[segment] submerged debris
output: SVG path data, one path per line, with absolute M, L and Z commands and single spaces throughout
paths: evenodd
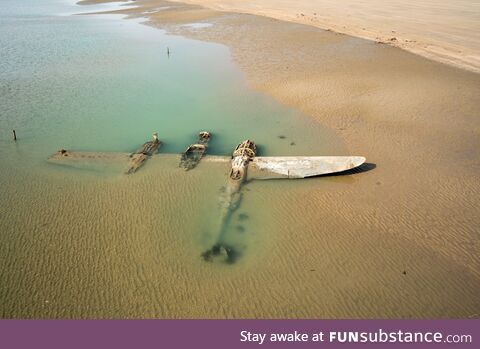
M 233 247 L 227 244 L 217 243 L 210 249 L 206 251 L 201 255 L 205 261 L 212 262 L 214 257 L 222 257 L 227 264 L 231 264 L 235 263 L 240 253 Z
M 199 132 L 197 143 L 190 145 L 185 151 L 182 155 L 179 166 L 183 168 L 187 171 L 192 169 L 196 167 L 202 158 L 205 154 L 208 147 L 208 143 L 211 137 L 210 133 L 205 131 Z
M 229 178 L 230 176 L 229 186 L 234 190 L 231 190 L 232 194 L 238 192 L 243 181 L 246 180 L 248 164 L 255 158 L 256 154 L 256 146 L 254 142 L 249 140 L 245 140 L 237 146 L 235 150 L 232 155 L 231 169 Z
M 245 232 L 245 227 L 241 225 L 237 225 L 236 228 L 237 231 L 241 233 Z
M 238 219 L 241 221 L 243 221 L 249 218 L 248 214 L 244 213 L 240 213 L 238 216 Z
M 234 263 L 240 255 L 239 251 L 231 245 L 226 243 L 228 228 L 235 210 L 239 207 L 242 197 L 241 190 L 243 184 L 247 177 L 248 164 L 256 157 L 256 146 L 254 142 L 250 140 L 246 140 L 236 146 L 232 155 L 231 166 L 228 183 L 221 203 L 222 208 L 221 219 L 221 224 L 217 239 L 212 248 L 201 254 L 205 261 L 212 261 L 213 257 L 223 255 L 225 260 L 229 264 Z M 245 219 L 249 216 L 244 213 L 239 215 L 239 219 Z M 237 231 L 242 232 L 245 228 L 238 224 Z
M 130 155 L 130 160 L 129 167 L 125 173 L 128 174 L 132 174 L 136 172 L 144 163 L 147 159 L 157 152 L 161 144 L 160 140 L 158 139 L 158 135 L 155 131 L 153 134 L 153 140 L 148 142 L 144 143 L 142 147 L 140 148 L 134 153 Z

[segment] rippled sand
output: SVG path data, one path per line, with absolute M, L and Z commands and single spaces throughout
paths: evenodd
M 10 169 L 11 182 L 2 184 L 2 241 L 0 248 L 2 279 L 2 317 L 53 318 L 197 318 L 281 317 L 285 318 L 354 317 L 467 317 L 478 308 L 478 276 L 466 266 L 428 246 L 416 242 L 417 236 L 405 236 L 391 223 L 398 218 L 389 216 L 362 194 L 363 211 L 347 215 L 358 207 L 349 198 L 354 188 L 364 185 L 368 174 L 297 181 L 259 181 L 246 184 L 242 206 L 235 214 L 229 234 L 243 250 L 243 254 L 234 265 L 204 262 L 199 254 L 215 242 L 219 199 L 228 168 L 225 164 L 202 163 L 194 171 L 185 172 L 177 167 L 177 158 L 169 160 L 153 159 L 134 176 L 124 176 L 115 168 L 101 176 L 94 173 L 48 166 L 35 175 Z M 404 217 L 416 217 L 412 210 L 400 211 Z M 329 202 L 337 204 L 338 215 L 333 215 Z M 428 240 L 434 245 L 439 238 L 432 235 Z M 452 248 L 450 254 L 461 253 Z M 398 222 L 406 222 L 405 218 L 399 217 Z
M 297 181 L 255 181 L 245 186 L 244 199 L 231 227 L 231 234 L 244 247 L 244 255 L 233 265 L 203 262 L 199 254 L 215 240 L 214 226 L 218 218 L 217 204 L 228 168 L 221 164 L 200 167 L 185 174 L 175 164 L 153 160 L 135 176 L 125 177 L 114 172 L 101 175 L 48 167 L 35 174 L 20 165 L 2 168 L 0 271 L 2 276 L 1 317 L 56 318 L 211 318 L 430 318 L 477 317 L 480 312 L 479 208 L 479 111 L 480 76 L 440 65 L 396 49 L 300 25 L 247 15 L 217 13 L 183 5 L 151 16 L 153 24 L 190 36 L 227 44 L 252 85 L 286 104 L 296 107 L 337 132 L 352 153 L 368 157 L 372 170 L 345 176 L 326 177 Z M 200 30 L 179 26 L 193 19 L 214 24 Z M 136 16 L 151 8 L 147 6 L 129 13 Z
M 172 7 L 149 15 L 151 24 L 200 39 L 224 43 L 230 47 L 233 57 L 246 74 L 252 86 L 304 112 L 337 132 L 352 153 L 364 155 L 376 169 L 349 177 L 324 178 L 295 183 L 293 191 L 252 183 L 262 190 L 275 190 L 275 204 L 270 203 L 277 227 L 269 228 L 275 247 L 267 250 L 272 255 L 263 262 L 269 267 L 261 279 L 269 280 L 267 289 L 283 290 L 284 308 L 259 296 L 258 310 L 257 317 L 461 317 L 478 316 L 480 303 L 474 296 L 480 289 L 479 193 L 479 111 L 480 76 L 433 62 L 391 47 L 313 28 L 250 15 L 209 11 L 194 6 L 145 0 L 137 3 L 141 7 L 129 13 L 133 16 L 160 4 Z M 200 30 L 190 30 L 177 26 L 189 21 L 202 20 L 214 25 Z M 244 316 L 254 316 L 245 310 Z

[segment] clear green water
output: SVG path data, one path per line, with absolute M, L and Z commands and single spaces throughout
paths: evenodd
M 320 136 L 326 132 L 305 117 L 247 88 L 241 73 L 232 62 L 227 47 L 167 35 L 162 31 L 114 16 L 67 16 L 54 15 L 86 10 L 80 7 L 57 1 L 43 1 L 41 5 L 32 0 L 2 2 L 0 30 L 0 44 L 2 55 L 0 70 L 2 115 L 0 120 L 2 151 L 9 151 L 12 129 L 16 129 L 19 139 L 17 147 L 28 150 L 28 156 L 40 161 L 59 148 L 106 151 L 131 151 L 148 139 L 153 131 L 158 131 L 166 152 L 179 152 L 192 142 L 198 130 L 210 130 L 214 135 L 211 151 L 217 154 L 228 154 L 237 143 L 246 138 L 251 138 L 261 145 L 261 154 L 290 154 L 301 153 L 318 154 L 322 148 L 328 148 L 328 142 Z M 169 58 L 165 53 L 168 46 L 172 52 Z M 278 135 L 288 136 L 283 141 Z
M 266 265 L 269 252 L 275 249 L 277 233 L 290 234 L 297 215 L 288 207 L 289 195 L 303 196 L 310 190 L 318 190 L 321 181 L 279 181 L 247 184 L 240 209 L 233 216 L 228 239 L 242 249 L 242 258 L 232 267 L 202 262 L 200 254 L 215 242 L 220 221 L 218 205 L 229 166 L 200 164 L 194 171 L 185 172 L 177 168 L 177 161 L 152 160 L 134 176 L 125 176 L 116 168 L 107 174 L 59 167 L 47 163 L 48 156 L 60 148 L 89 151 L 129 152 L 135 150 L 156 131 L 163 142 L 162 152 L 178 153 L 195 140 L 198 131 L 207 130 L 214 133 L 209 153 L 227 155 L 243 139 L 250 138 L 256 142 L 262 155 L 330 154 L 342 148 L 331 133 L 298 112 L 248 88 L 241 71 L 232 62 L 227 47 L 169 35 L 162 31 L 116 16 L 68 15 L 88 9 L 63 1 L 3 0 L 0 9 L 0 184 L 1 188 L 0 255 L 0 317 L 239 317 L 252 305 L 248 300 L 230 303 L 234 293 L 254 292 L 257 281 L 251 273 L 260 264 Z M 11 129 L 17 130 L 18 141 L 13 143 Z M 223 308 L 211 307 L 223 298 Z M 288 215 L 277 213 L 287 208 Z M 91 7 L 92 12 L 103 7 Z

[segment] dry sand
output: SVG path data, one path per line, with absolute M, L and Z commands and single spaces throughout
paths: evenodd
M 163 289 L 162 300 L 165 308 L 136 313 L 133 305 L 128 316 L 216 317 L 476 317 L 480 312 L 480 271 L 479 206 L 480 92 L 480 75 L 431 61 L 393 47 L 318 29 L 314 27 L 251 15 L 209 10 L 200 7 L 156 0 L 136 0 L 137 9 L 123 11 L 133 16 L 145 16 L 144 12 L 170 6 L 149 15 L 150 24 L 199 39 L 219 42 L 229 46 L 233 57 L 243 70 L 252 86 L 284 103 L 297 108 L 337 132 L 352 154 L 366 156 L 374 169 L 351 176 L 322 179 L 323 186 L 304 180 L 288 196 L 279 194 L 271 185 L 252 184 L 252 199 L 271 207 L 271 220 L 268 250 L 260 247 L 255 251 L 261 255 L 252 266 L 225 277 L 223 285 L 217 278 L 206 279 L 214 288 L 205 287 L 201 280 L 206 275 L 193 273 L 184 265 L 172 271 L 180 280 L 166 278 L 175 292 Z M 184 23 L 206 21 L 214 25 L 201 29 L 182 27 Z M 144 299 L 139 298 L 139 310 L 147 306 Z M 273 195 L 279 199 L 274 204 L 269 200 Z M 182 275 L 184 271 L 190 278 L 191 285 Z
M 216 10 L 254 14 L 310 25 L 358 37 L 365 38 L 390 44 L 435 60 L 480 72 L 480 0 L 446 0 L 442 1 L 422 0 L 392 0 L 388 1 L 378 0 L 278 0 L 188 0 L 184 2 L 205 6 Z

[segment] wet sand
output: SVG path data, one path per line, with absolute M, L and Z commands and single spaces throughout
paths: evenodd
M 205 174 L 200 168 L 185 184 L 185 195 L 179 198 L 173 192 L 166 195 L 165 189 L 174 187 L 175 172 L 155 170 L 155 163 L 128 184 L 75 185 L 75 191 L 64 187 L 43 194 L 37 190 L 35 200 L 27 197 L 34 180 L 25 177 L 26 188 L 9 189 L 8 196 L 15 201 L 33 203 L 32 211 L 59 212 L 58 228 L 48 231 L 36 248 L 49 252 L 49 264 L 58 266 L 52 273 L 63 274 L 64 284 L 50 287 L 52 294 L 41 294 L 51 278 L 28 271 L 19 288 L 25 291 L 20 312 L 17 304 L 5 304 L 3 315 L 21 317 L 74 317 L 317 318 L 456 318 L 477 317 L 480 312 L 479 197 L 479 115 L 480 75 L 443 65 L 392 47 L 307 26 L 253 15 L 214 11 L 195 6 L 151 0 L 136 0 L 137 8 L 123 11 L 134 18 L 160 7 L 166 7 L 148 15 L 150 24 L 194 38 L 222 43 L 228 46 L 252 87 L 304 112 L 336 132 L 352 155 L 364 155 L 370 164 L 363 172 L 351 175 L 282 182 L 281 191 L 276 181 L 249 183 L 243 206 L 266 208 L 260 221 L 253 214 L 248 223 L 253 234 L 248 243 L 250 257 L 233 266 L 217 267 L 199 263 L 195 234 L 198 227 L 190 226 L 188 216 L 179 216 L 178 211 L 197 215 L 208 214 L 208 208 L 202 205 L 200 187 L 208 193 L 224 174 L 222 168 L 210 176 L 210 184 L 198 186 Z M 2 246 L 1 256 L 8 256 L 12 275 L 15 270 L 38 270 L 22 252 L 22 245 L 31 238 L 28 234 L 11 238 L 11 246 Z M 55 250 L 55 236 L 66 222 L 76 227 L 71 244 L 62 244 Z M 168 235 L 168 226 L 177 224 L 177 219 L 184 219 L 185 236 Z M 9 208 L 8 232 L 25 219 Z M 159 197 L 160 201 L 154 213 L 133 209 Z M 79 190 L 98 198 L 93 205 L 72 194 Z M 214 25 L 199 29 L 182 26 L 187 23 L 204 21 Z M 112 196 L 118 200 L 135 200 L 138 204 L 110 206 Z M 33 215 L 37 235 L 43 232 L 41 216 Z M 164 185 L 157 187 L 149 184 L 161 171 Z M 112 210 L 113 220 L 102 219 L 105 210 Z M 72 292 L 71 283 L 77 284 L 81 292 Z M 63 248 L 69 250 L 67 261 L 61 254 Z M 91 238 L 97 236 L 98 244 L 91 246 Z M 85 269 L 77 278 L 75 268 Z M 133 191 L 146 195 L 130 196 Z M 91 251 L 76 255 L 73 251 Z M 158 210 L 159 220 L 152 219 Z
M 372 0 L 349 0 L 345 1 L 325 0 L 268 0 L 264 1 L 224 0 L 188 0 L 184 2 L 205 6 L 216 10 L 254 14 L 318 27 L 324 29 L 385 43 L 442 62 L 480 73 L 480 2 L 468 0 L 451 0 L 436 2 L 426 0 L 414 1 L 396 0 L 392 1 Z

